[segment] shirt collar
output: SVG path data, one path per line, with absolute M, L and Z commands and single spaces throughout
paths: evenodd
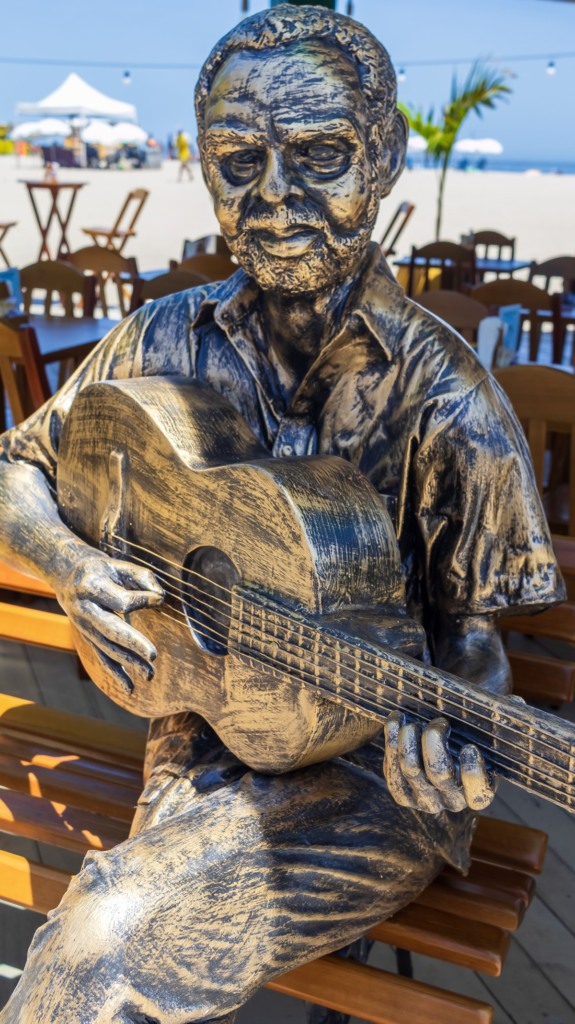
M 345 323 L 349 322 L 354 315 L 360 318 L 383 349 L 388 359 L 392 360 L 398 335 L 398 325 L 401 321 L 401 308 L 405 301 L 403 290 L 393 276 L 379 246 L 372 242 L 369 259 L 364 271 L 353 303 L 349 303 L 345 315 Z M 227 334 L 231 324 L 237 325 L 246 320 L 253 314 L 259 295 L 259 287 L 241 268 L 225 281 L 216 283 L 207 293 L 193 322 L 194 328 L 213 319 Z

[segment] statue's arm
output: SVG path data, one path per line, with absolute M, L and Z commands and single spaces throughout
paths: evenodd
M 54 589 L 57 599 L 76 627 L 90 639 L 99 658 L 125 683 L 125 672 L 131 677 L 151 678 L 156 651 L 150 641 L 118 616 L 142 607 L 160 603 L 164 595 L 151 572 L 126 562 L 111 559 L 73 534 L 62 521 L 46 478 L 40 469 L 24 461 L 10 462 L 0 458 L 0 557 L 16 569 L 43 579 Z

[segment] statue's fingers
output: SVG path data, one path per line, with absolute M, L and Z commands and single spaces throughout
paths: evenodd
M 388 718 L 384 726 L 385 747 L 384 762 L 384 774 L 390 793 L 397 804 L 404 807 L 416 807 L 412 792 L 401 771 L 398 750 L 398 741 L 399 733 L 404 721 L 403 716 L 398 712 L 393 712 Z
M 436 814 L 445 808 L 440 794 L 427 779 L 424 769 L 421 753 L 421 729 L 416 723 L 409 723 L 400 727 L 398 739 L 398 747 L 399 763 L 402 774 L 407 780 L 416 799 L 417 805 L 420 809 Z
M 463 810 L 467 805 L 465 794 L 458 783 L 455 765 L 447 744 L 450 728 L 448 721 L 443 718 L 438 718 L 429 723 L 424 729 L 422 735 L 422 750 L 424 770 L 428 780 L 442 795 L 444 807 L 449 810 L 457 812 Z
M 467 804 L 471 809 L 479 811 L 486 808 L 492 801 L 495 795 L 496 784 L 490 778 L 482 755 L 478 748 L 472 745 L 465 745 L 460 752 L 460 771 L 461 781 Z

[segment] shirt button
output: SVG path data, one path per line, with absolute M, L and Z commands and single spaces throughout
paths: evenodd
M 290 444 L 285 443 L 280 446 L 280 457 L 288 457 L 293 455 L 294 451 L 293 446 Z

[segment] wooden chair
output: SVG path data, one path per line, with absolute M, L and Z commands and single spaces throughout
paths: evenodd
M 408 221 L 415 209 L 415 205 L 406 200 L 399 204 L 380 241 L 380 246 L 384 256 L 394 255 L 396 250 L 396 245 L 399 238 L 406 226 Z
M 16 226 L 17 222 L 0 222 L 0 254 L 2 257 L 6 266 L 6 267 L 10 268 L 11 264 L 2 246 L 5 237 L 8 232 L 12 227 Z
M 575 537 L 575 374 L 571 368 L 530 364 L 512 366 L 496 370 L 494 375 L 508 396 L 517 416 L 525 429 L 533 463 L 538 490 L 543 500 L 553 533 L 565 533 Z M 556 478 L 562 474 L 553 463 L 553 458 L 556 453 L 556 438 L 561 435 L 569 439 L 569 451 L 567 465 L 566 484 L 556 483 Z
M 207 280 L 204 276 L 179 268 L 147 280 L 141 278 L 135 283 L 130 310 L 131 312 L 140 307 L 146 302 L 195 287 L 206 284 Z
M 202 254 L 217 254 L 231 257 L 231 252 L 224 237 L 219 234 L 213 234 L 193 240 L 184 240 L 181 262 L 185 261 L 191 257 Z M 175 266 L 179 261 L 174 261 Z
M 474 285 L 476 278 L 475 255 L 471 248 L 448 241 L 439 241 L 431 243 L 420 248 L 412 247 L 409 269 L 407 293 L 411 298 L 434 287 L 439 287 L 445 290 L 461 291 Z
M 565 345 L 567 329 L 575 326 L 575 256 L 559 256 L 540 263 L 532 262 L 529 273 L 529 281 L 542 287 L 550 294 L 559 294 L 558 305 L 558 322 L 557 327 L 559 335 L 557 346 L 557 352 L 554 361 L 562 362 Z M 575 366 L 575 344 L 573 344 L 572 362 Z M 559 282 L 559 288 L 553 288 L 554 282 Z
M 439 289 L 422 292 L 417 299 L 418 304 L 444 321 L 461 334 L 468 341 L 472 344 L 476 344 L 477 336 L 477 330 L 481 321 L 489 315 L 489 310 L 485 305 L 473 298 L 460 292 Z
M 92 227 L 82 228 L 82 231 L 90 236 L 95 244 L 121 253 L 128 239 L 136 235 L 135 226 L 149 194 L 148 190 L 141 188 L 129 192 L 112 228 Z
M 82 316 L 93 316 L 95 304 L 95 279 L 85 275 L 76 267 L 64 261 L 43 260 L 20 269 L 20 282 L 24 300 L 24 308 L 28 314 L 31 310 L 32 301 L 38 301 L 34 293 L 39 291 L 44 292 L 43 309 L 46 315 L 51 316 L 53 298 L 56 293 L 66 316 L 73 317 L 77 312 Z M 74 302 L 74 295 L 78 296 L 78 303 Z
M 103 316 L 108 318 L 108 305 L 106 297 L 106 285 L 109 281 L 117 287 L 118 303 L 122 317 L 126 316 L 130 304 L 127 300 L 127 288 L 132 293 L 135 283 L 139 275 L 136 260 L 132 257 L 126 258 L 114 250 L 93 244 L 68 255 L 67 261 L 81 271 L 90 273 L 95 277 L 97 299 L 102 309 Z
M 559 305 L 556 299 L 545 291 L 528 282 L 511 278 L 500 278 L 489 283 L 477 285 L 470 293 L 472 297 L 495 312 L 504 305 L 520 304 L 522 308 L 522 320 L 530 320 L 529 358 L 531 362 L 536 362 L 538 356 L 542 323 L 548 323 L 552 326 L 553 336 L 553 363 L 561 363 L 561 358 L 556 358 L 558 345 L 558 329 L 557 318 Z
M 210 254 L 206 253 L 192 256 L 178 264 L 171 266 L 172 270 L 191 273 L 202 276 L 207 282 L 225 280 L 239 269 L 238 265 L 232 262 L 230 258 L 223 254 Z
M 13 424 L 21 422 L 47 401 L 52 394 L 45 368 L 52 363 L 59 363 L 73 370 L 86 357 L 93 346 L 93 343 L 84 343 L 52 351 L 45 355 L 41 353 L 33 326 L 25 323 L 13 329 L 0 322 L 0 381 L 9 406 Z M 4 410 L 2 401 L 2 422 Z
M 515 247 L 516 239 L 506 236 L 495 230 L 484 230 L 472 233 L 472 239 L 475 252 L 476 258 L 492 258 L 513 260 L 515 257 Z

